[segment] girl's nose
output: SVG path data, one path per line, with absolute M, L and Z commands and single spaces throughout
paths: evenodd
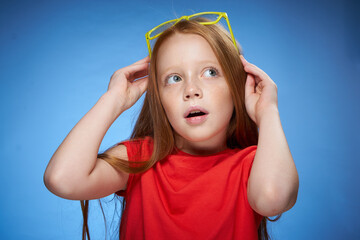
M 201 88 L 199 86 L 192 82 L 188 82 L 186 86 L 185 85 L 184 96 L 184 100 L 189 100 L 193 98 L 202 98 L 203 94 Z

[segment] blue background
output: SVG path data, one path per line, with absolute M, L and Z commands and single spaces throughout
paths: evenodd
M 0 206 L 0 239 L 80 239 L 81 234 L 82 218 L 79 201 L 61 199 L 48 191 L 43 184 L 43 174 L 50 158 L 67 134 L 106 91 L 113 72 L 148 55 L 144 34 L 154 26 L 176 17 L 203 11 L 227 11 L 236 39 L 241 43 L 247 60 L 260 67 L 274 80 L 278 87 L 280 114 L 283 126 L 300 178 L 300 188 L 296 205 L 282 216 L 278 222 L 269 224 L 269 231 L 275 239 L 360 239 L 360 187 L 359 123 L 360 19 L 356 15 L 360 12 L 359 1 L 210 1 L 131 1 L 0 1 L 0 72 L 1 82 L 0 99 L 1 113 L 0 124 L 1 136 L 0 143 L 1 163 L 0 174 L 1 191 Z M 140 105 L 136 105 L 117 119 L 106 134 L 100 147 L 101 151 L 128 137 Z M 104 223 L 97 200 L 90 202 L 90 228 L 93 239 L 104 239 Z M 115 203 L 110 195 L 102 200 L 108 202 L 104 206 L 109 225 L 114 213 Z M 118 216 L 114 215 L 112 230 L 108 230 L 109 237 L 116 229 Z

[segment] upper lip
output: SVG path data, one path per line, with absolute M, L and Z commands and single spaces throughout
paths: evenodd
M 206 114 L 208 114 L 208 111 L 205 109 L 199 106 L 190 106 L 186 111 L 184 114 L 184 118 L 185 118 L 193 111 L 200 111 Z

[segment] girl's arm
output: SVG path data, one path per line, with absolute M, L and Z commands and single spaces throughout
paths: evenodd
M 69 199 L 78 200 L 94 199 L 106 196 L 118 190 L 125 188 L 128 175 L 125 173 L 119 173 L 106 162 L 97 158 L 100 145 L 104 136 L 111 125 L 121 113 L 132 106 L 146 90 L 148 77 L 143 78 L 134 82 L 134 79 L 147 75 L 149 58 L 147 57 L 129 66 L 116 71 L 113 75 L 110 81 L 108 90 L 91 109 L 75 126 L 70 132 L 58 148 L 52 157 L 48 165 L 44 174 L 44 183 L 49 190 L 58 196 Z M 127 159 L 126 148 L 120 144 L 118 147 L 109 150 L 113 155 Z
M 249 115 L 259 127 L 259 137 L 257 149 L 248 182 L 248 199 L 249 203 L 255 211 L 264 216 L 275 216 L 290 209 L 295 204 L 297 197 L 299 185 L 299 180 L 298 175 L 281 123 L 277 103 L 277 88 L 275 84 L 266 73 L 254 65 L 249 63 L 242 57 L 241 57 L 245 70 L 248 74 L 245 90 L 246 100 L 246 107 Z

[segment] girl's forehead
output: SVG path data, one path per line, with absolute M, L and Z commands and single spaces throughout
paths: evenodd
M 190 67 L 196 65 L 207 63 L 219 64 L 215 54 L 212 49 L 210 45 L 202 36 L 195 34 L 186 34 L 176 33 L 167 39 L 166 39 L 159 48 L 156 60 L 157 73 L 161 74 L 162 73 L 174 68 L 185 67 Z

